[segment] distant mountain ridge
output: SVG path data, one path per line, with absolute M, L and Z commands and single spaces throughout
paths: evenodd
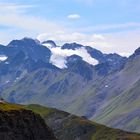
M 11 81 L 15 80 L 15 78 L 19 78 L 21 74 L 22 75 L 31 71 L 33 71 L 42 68 L 49 68 L 50 70 L 59 69 L 50 62 L 50 60 L 52 53 L 50 49 L 45 46 L 42 45 L 38 40 L 34 40 L 30 38 L 24 38 L 20 40 L 14 40 L 10 42 L 7 46 L 0 46 L 0 54 L 1 58 L 0 67 L 1 68 L 0 73 L 1 76 L 5 75 L 9 73 L 15 73 L 11 75 L 15 75 L 14 78 L 12 77 L 10 79 L 6 78 L 5 79 L 1 78 L 1 83 L 5 83 L 7 81 Z M 74 43 L 67 45 L 68 44 L 63 45 L 61 49 L 65 49 L 67 48 L 62 48 L 65 46 L 69 46 L 69 49 L 73 50 L 73 47 L 77 48 L 77 46 L 79 46 L 86 49 L 90 56 L 98 61 L 99 61 L 99 65 L 95 68 L 99 71 L 100 74 L 105 74 L 118 70 L 122 68 L 127 59 L 118 55 L 114 54 L 110 54 L 108 55 L 101 53 L 101 52 L 90 47 L 83 46 L 75 43 Z M 73 60 L 73 55 L 66 57 L 66 65 L 69 66 L 73 63 L 76 63 L 75 58 Z M 54 42 L 49 40 L 43 43 L 50 43 L 51 46 L 52 44 L 55 46 L 57 45 Z M 104 65 L 105 69 L 106 70 L 103 70 L 101 65 Z M 116 66 L 116 59 L 118 64 Z M 76 55 L 74 56 L 78 57 L 80 56 Z M 71 64 L 69 64 L 69 59 L 70 61 Z
M 137 49 L 134 53 L 134 54 L 129 57 L 128 61 L 124 67 L 121 71 L 107 77 L 105 81 L 103 82 L 107 83 L 109 82 L 108 86 L 110 87 L 107 92 L 110 94 L 109 99 L 103 107 L 99 109 L 98 113 L 91 119 L 93 119 L 101 123 L 103 123 L 113 127 L 120 128 L 125 130 L 139 132 L 140 130 L 139 123 L 140 125 L 140 120 L 139 115 L 140 117 L 140 112 L 139 108 L 140 106 L 139 102 L 140 98 L 139 94 L 140 92 L 140 70 L 139 72 L 140 66 L 140 56 L 139 49 Z
M 139 99 L 139 82 L 140 56 L 139 49 L 131 56 L 129 58 L 123 57 L 117 54 L 105 54 L 89 46 L 85 46 L 75 43 L 68 44 L 68 42 L 62 46 L 58 46 L 51 40 L 43 42 L 43 44 L 35 40 L 28 38 L 23 38 L 25 39 L 12 41 L 8 46 L 0 46 L 0 56 L 5 57 L 6 60 L 0 61 L 0 84 L 1 96 L 7 100 L 14 103 L 20 103 L 25 104 L 34 103 L 57 108 L 80 116 L 85 116 L 85 117 L 107 125 L 131 131 L 140 131 L 139 126 L 136 125 L 135 120 L 139 122 L 137 117 L 140 113 L 138 109 L 139 105 L 138 101 L 135 99 Z M 99 62 L 95 65 L 88 63 L 88 59 L 91 63 L 94 60 Z M 56 66 L 55 62 L 59 62 L 60 65 L 66 66 L 62 68 Z M 131 93 L 134 98 L 132 103 L 131 101 Z M 124 122 L 123 123 L 124 118 L 129 118 Z M 133 93 L 137 94 L 136 98 Z M 124 105 L 125 109 L 121 110 Z M 128 110 L 129 111 L 124 113 L 124 111 Z M 118 118 L 115 118 L 116 114 Z M 127 109 L 131 108 L 131 110 Z

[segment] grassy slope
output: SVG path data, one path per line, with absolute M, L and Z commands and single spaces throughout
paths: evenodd
M 140 125 L 139 127 L 140 121 L 139 115 L 140 107 L 140 87 L 140 81 L 137 81 L 135 84 L 126 91 L 120 95 L 114 98 L 106 108 L 104 108 L 104 110 L 101 115 L 99 115 L 96 119 L 97 121 L 101 123 L 105 123 L 115 127 L 116 126 L 124 129 L 125 130 L 131 130 L 136 132 L 140 132 Z M 124 118 L 127 118 L 125 121 Z
M 138 140 L 140 139 L 140 135 L 132 133 L 128 133 L 117 129 L 113 129 L 87 120 L 70 114 L 65 112 L 56 110 L 57 109 L 52 109 L 44 107 L 37 105 L 30 105 L 25 107 L 26 109 L 30 109 L 37 113 L 39 113 L 45 120 L 48 125 L 52 128 L 58 139 L 65 140 L 67 137 L 67 140 L 69 140 L 79 138 L 79 140 L 119 140 L 127 139 L 128 140 Z M 79 134 L 80 132 L 80 136 Z M 56 127 L 57 126 L 59 127 Z
M 19 110 L 23 109 L 25 108 L 21 105 L 18 105 L 6 103 L 0 103 L 0 111 L 6 111 Z
M 139 133 L 140 131 L 140 101 L 140 70 L 139 72 L 140 66 L 140 56 L 138 56 L 130 61 L 125 67 L 122 71 L 120 71 L 114 81 L 111 81 L 111 84 L 108 92 L 111 95 L 116 94 L 110 98 L 101 109 L 99 113 L 93 118 L 93 120 L 99 123 L 105 124 L 111 127 L 118 128 L 128 131 L 137 132 Z M 115 94 L 117 90 L 119 91 L 119 93 Z M 114 88 L 113 86 L 114 83 Z
M 47 124 L 51 127 L 58 138 L 58 139 L 65 140 L 70 140 L 74 139 L 79 138 L 79 140 L 120 140 L 138 140 L 140 139 L 140 135 L 138 134 L 132 133 L 128 133 L 120 130 L 109 128 L 105 126 L 92 122 L 82 118 L 76 117 L 78 116 L 71 115 L 68 113 L 54 109 L 44 107 L 37 105 L 32 105 L 24 106 L 6 103 L 0 103 L 0 111 L 9 111 L 25 109 L 31 110 L 41 115 L 45 120 Z

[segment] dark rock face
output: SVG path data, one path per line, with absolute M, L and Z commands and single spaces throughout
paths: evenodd
M 76 43 L 69 43 L 71 44 L 67 43 L 63 45 L 62 48 L 63 49 L 72 49 L 73 50 L 78 49 L 84 46 L 81 45 Z
M 41 60 L 47 63 L 48 63 L 50 58 L 51 54 L 50 50 L 42 45 L 40 43 L 38 40 L 28 39 L 30 38 L 25 38 L 21 40 L 14 40 L 10 42 L 7 46 L 4 54 L 7 56 L 8 56 L 9 59 L 12 59 L 18 52 L 23 51 L 26 57 L 26 59 L 29 58 L 35 60 L 33 61 Z
M 53 47 L 57 47 L 56 43 L 55 42 L 51 40 L 47 40 L 47 41 L 42 42 L 42 44 L 46 44 L 46 43 L 51 45 Z
M 36 114 L 31 111 L 24 110 L 20 110 L 18 111 L 0 111 L 0 140 L 56 140 L 53 135 L 53 134 L 49 128 L 46 125 L 43 120 L 40 116 Z
M 135 57 L 140 55 L 140 47 L 138 48 L 137 48 L 133 54 L 128 58 L 131 59 L 135 58 Z

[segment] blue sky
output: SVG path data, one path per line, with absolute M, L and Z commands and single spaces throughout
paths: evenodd
M 43 40 L 52 39 L 60 45 L 66 42 L 76 42 L 80 43 L 84 45 L 89 45 L 102 51 L 107 53 L 111 52 L 115 52 L 119 53 L 123 55 L 127 55 L 133 52 L 136 48 L 140 46 L 140 0 L 85 0 L 22 0 L 12 0 L 12 2 L 9 0 L 0 0 L 0 44 L 7 44 L 10 40 L 14 39 L 18 39 L 22 38 L 26 36 Z

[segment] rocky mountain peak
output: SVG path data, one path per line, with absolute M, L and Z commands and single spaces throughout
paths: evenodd
M 39 40 L 25 37 L 26 38 L 24 38 L 20 40 L 15 40 L 11 41 L 8 45 L 8 47 L 18 47 L 22 46 L 27 47 L 33 47 L 39 45 L 40 45 L 40 44 Z
M 135 56 L 140 55 L 140 47 L 138 48 L 137 48 L 132 56 Z
M 78 44 L 74 42 L 75 43 L 67 43 L 62 46 L 62 49 L 69 49 L 73 50 L 83 47 L 81 44 Z
M 51 40 L 47 40 L 47 41 L 42 42 L 42 44 L 48 44 L 52 46 L 50 47 L 56 47 L 57 46 L 55 42 Z

